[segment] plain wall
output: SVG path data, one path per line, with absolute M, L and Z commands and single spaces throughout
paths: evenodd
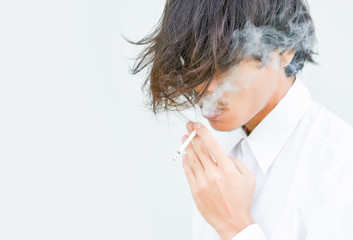
M 76 239 L 125 239 L 172 240 L 189 239 L 191 232 L 191 211 L 193 202 L 181 163 L 172 161 L 173 155 L 181 143 L 181 137 L 185 133 L 184 122 L 173 115 L 157 119 L 144 107 L 144 98 L 140 89 L 146 73 L 135 76 L 129 75 L 128 70 L 140 49 L 127 43 L 121 36 L 121 33 L 133 40 L 138 40 L 150 32 L 162 13 L 165 1 L 110 0 L 92 1 L 75 0 L 51 1 L 14 1 L 1 1 L 0 14 L 0 239 Z M 349 12 L 353 5 L 350 1 L 311 0 L 310 4 L 317 31 L 319 55 L 317 59 L 319 66 L 306 66 L 300 77 L 309 88 L 313 98 L 353 125 L 352 69 L 353 15 Z

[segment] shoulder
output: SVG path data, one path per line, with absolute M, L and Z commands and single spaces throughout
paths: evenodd
M 332 203 L 334 204 L 334 199 L 342 197 L 342 194 L 347 194 L 348 189 L 353 185 L 352 177 L 353 173 L 353 127 L 335 114 L 319 103 L 314 102 L 304 115 L 300 123 L 303 131 L 306 131 L 303 145 L 303 168 L 299 170 L 304 174 L 303 179 L 302 186 L 310 186 L 307 196 L 313 198 L 308 203 L 318 205 L 313 210 L 323 210 Z M 310 184 L 306 179 L 311 179 Z M 307 207 L 312 208 L 312 205 Z
M 312 106 L 309 109 L 304 116 L 302 120 L 302 124 L 305 124 L 308 130 L 312 135 L 320 141 L 327 148 L 335 152 L 339 152 L 344 155 L 349 155 L 353 157 L 353 127 L 345 121 L 329 110 L 324 106 L 317 102 L 313 102 Z

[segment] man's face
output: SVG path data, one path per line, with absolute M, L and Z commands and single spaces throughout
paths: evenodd
M 208 95 L 212 94 L 217 96 L 215 101 L 201 101 L 199 104 L 202 109 L 208 111 L 202 111 L 204 116 L 208 119 L 211 126 L 215 129 L 221 131 L 229 131 L 237 128 L 247 123 L 251 120 L 257 118 L 273 108 L 278 103 L 278 97 L 286 86 L 283 82 L 287 80 L 285 75 L 284 68 L 280 68 L 279 59 L 274 52 L 272 56 L 272 61 L 261 68 L 261 63 L 254 60 L 244 60 L 224 73 L 213 78 L 205 98 L 208 99 Z M 222 87 L 221 82 L 231 84 L 226 87 Z M 196 86 L 195 91 L 201 91 L 202 86 Z M 221 95 L 217 89 L 223 89 L 227 91 L 221 91 Z

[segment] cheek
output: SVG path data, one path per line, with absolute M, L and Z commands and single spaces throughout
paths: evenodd
M 261 110 L 270 100 L 276 90 L 277 86 L 278 88 L 278 83 L 276 74 L 271 69 L 269 66 L 267 66 L 261 70 L 253 81 L 252 87 L 251 90 L 253 105 L 257 110 Z
M 251 92 L 247 91 L 245 91 L 240 93 L 232 98 L 231 99 L 228 106 L 229 111 L 229 115 L 228 116 L 230 121 L 242 122 L 242 123 L 247 120 L 251 117 L 253 116 L 257 109 L 257 103 L 258 101 L 253 98 L 257 96 Z
M 229 117 L 233 119 L 237 119 L 240 121 L 248 121 L 264 108 L 271 98 L 273 91 L 276 88 L 271 84 L 257 84 L 259 85 L 254 85 L 246 90 L 238 93 L 236 96 L 232 97 L 229 103 L 230 116 Z
M 258 88 L 254 91 L 253 98 L 253 104 L 256 109 L 257 107 L 257 110 L 261 110 L 267 103 L 270 99 L 272 95 L 273 91 L 273 87 L 270 85 L 265 85 L 263 86 Z

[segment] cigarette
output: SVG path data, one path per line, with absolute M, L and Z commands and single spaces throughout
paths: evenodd
M 194 130 L 187 139 L 184 143 L 177 151 L 177 153 L 173 159 L 175 161 L 180 158 L 180 156 L 185 150 L 185 149 L 191 141 L 196 135 L 196 131 Z

